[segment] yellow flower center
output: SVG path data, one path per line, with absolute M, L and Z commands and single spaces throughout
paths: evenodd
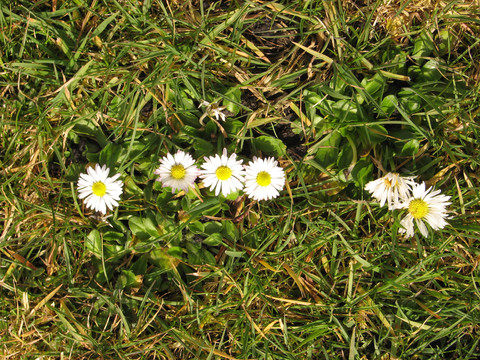
M 271 184 L 271 176 L 268 172 L 262 171 L 257 174 L 256 180 L 259 185 L 265 187 Z
M 391 188 L 393 186 L 393 182 L 389 179 L 388 178 L 384 178 L 384 183 L 386 187 L 387 188 Z
M 230 178 L 232 174 L 232 173 L 231 169 L 226 166 L 219 166 L 216 171 L 216 175 L 219 180 L 226 180 Z
M 428 205 L 424 200 L 420 199 L 415 199 L 410 202 L 408 209 L 409 213 L 416 219 L 420 219 L 426 216 L 428 212 Z
M 174 165 L 171 170 L 171 175 L 174 179 L 179 180 L 183 179 L 185 177 L 186 171 L 183 165 Z
M 106 185 L 102 182 L 98 181 L 100 182 L 95 182 L 92 186 L 92 191 L 96 196 L 103 197 L 106 193 Z

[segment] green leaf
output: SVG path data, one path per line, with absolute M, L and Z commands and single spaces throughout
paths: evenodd
M 161 269 L 166 270 L 171 270 L 173 267 L 178 261 L 177 259 L 169 255 L 167 251 L 163 248 L 159 248 L 152 250 L 149 254 L 149 261 L 153 264 Z
M 237 228 L 233 222 L 229 220 L 222 222 L 223 229 L 222 232 L 223 236 L 230 241 L 234 242 L 238 240 L 239 238 L 239 232 Z
M 205 228 L 205 225 L 199 221 L 192 221 L 194 222 L 190 222 L 187 226 L 190 231 L 194 233 L 203 233 Z
M 386 140 L 386 135 L 388 135 L 388 131 L 382 125 L 376 124 L 369 124 L 359 129 L 359 134 L 363 143 L 368 144 L 374 144 L 379 143 Z
M 182 248 L 178 246 L 171 246 L 167 251 L 167 253 L 168 255 L 178 259 L 181 259 L 184 251 L 183 248 Z
M 188 260 L 189 263 L 194 264 L 204 264 L 203 257 L 202 259 L 201 252 L 201 245 L 196 243 L 190 243 L 190 242 L 186 244 L 186 248 Z
M 372 174 L 373 165 L 369 159 L 360 159 L 354 167 L 351 173 L 353 179 L 358 187 L 363 188 L 367 182 L 371 180 Z
M 151 220 L 147 218 L 141 218 L 136 216 L 129 218 L 128 222 L 131 232 L 137 237 L 142 240 L 146 240 L 152 237 L 158 237 L 159 234 L 155 226 Z
M 133 271 L 129 270 L 122 270 L 122 272 L 118 278 L 116 284 L 116 288 L 118 289 L 122 289 L 139 286 L 141 283 L 137 278 L 137 277 Z
M 83 134 L 94 137 L 100 146 L 107 146 L 108 142 L 107 138 L 100 127 L 96 126 L 94 122 L 86 119 L 80 119 L 75 122 L 74 130 L 78 134 Z
M 339 100 L 332 105 L 332 111 L 335 118 L 340 122 L 354 122 L 358 121 L 357 113 L 358 111 L 356 104 L 351 100 Z
M 286 145 L 279 139 L 274 138 L 267 136 L 260 136 L 255 138 L 253 142 L 257 150 L 259 150 L 268 155 L 272 155 L 278 157 L 284 156 L 286 153 Z
M 418 63 L 423 63 L 426 57 L 430 56 L 430 55 L 435 48 L 431 34 L 427 33 L 424 29 L 420 34 L 418 38 L 415 39 L 414 43 L 414 47 L 413 51 L 412 56 Z
M 407 88 L 405 89 L 404 89 L 398 93 L 400 103 L 404 109 L 407 114 L 412 114 L 417 112 L 421 109 L 422 101 L 421 97 L 416 94 L 412 89 Z
M 385 88 L 386 84 L 386 79 L 381 73 L 377 73 L 370 79 L 363 79 L 361 83 L 363 85 L 366 92 L 373 96 Z
M 214 197 L 200 203 L 200 204 L 192 208 L 188 213 L 189 213 L 191 217 L 203 216 L 207 215 L 212 216 L 216 215 L 221 208 L 221 205 L 219 201 L 219 198 Z
M 226 99 L 223 99 L 223 104 L 226 108 L 229 111 L 236 115 L 240 112 L 240 108 L 238 104 L 241 104 L 241 90 L 237 87 L 231 87 L 225 94 Z
M 193 141 L 192 145 L 195 150 L 195 157 L 198 158 L 210 154 L 214 152 L 214 147 L 211 142 L 205 140 L 197 137 Z
M 411 156 L 415 155 L 418 151 L 420 147 L 420 142 L 416 139 L 411 139 L 404 145 L 401 151 L 401 155 L 404 156 Z
M 439 63 L 436 59 L 432 59 L 428 61 L 422 66 L 422 78 L 423 82 L 435 82 L 441 79 L 442 78 L 442 74 L 439 70 Z
M 213 234 L 214 233 L 221 232 L 223 228 L 222 223 L 218 221 L 211 221 L 207 223 L 206 222 L 204 232 L 209 235 Z M 226 222 L 228 222 L 227 220 Z
M 102 256 L 102 242 L 99 231 L 97 230 L 92 230 L 87 236 L 85 242 L 86 249 L 93 253 L 96 257 L 101 258 Z
M 203 264 L 216 265 L 216 261 L 215 257 L 211 252 L 206 249 L 202 249 L 201 253 L 201 257 L 202 261 Z
M 125 254 L 124 247 L 118 244 L 104 244 L 104 257 L 110 262 L 112 262 L 120 260 Z
M 348 168 L 351 164 L 353 160 L 353 150 L 351 146 L 344 146 L 340 152 L 337 161 L 337 165 L 339 169 L 340 170 Z
M 143 254 L 138 260 L 134 262 L 130 268 L 130 270 L 134 272 L 137 275 L 145 275 L 147 271 L 148 263 L 148 256 L 147 254 Z
M 217 246 L 221 244 L 222 242 L 223 237 L 222 236 L 220 233 L 215 233 L 210 235 L 202 242 L 206 245 L 213 246 Z
M 141 196 L 143 195 L 143 192 L 141 188 L 139 188 L 134 180 L 131 176 L 126 176 L 124 180 L 125 190 L 125 192 L 132 195 Z
M 438 37 L 436 42 L 438 50 L 438 54 L 439 56 L 443 56 L 450 52 L 452 48 L 453 44 L 454 37 L 447 29 L 443 29 L 438 33 Z
M 396 109 L 396 105 L 398 105 L 398 100 L 396 96 L 392 94 L 391 95 L 387 95 L 382 101 L 380 107 L 383 112 L 389 117 L 393 114 Z
M 175 195 L 171 192 L 171 188 L 166 188 L 167 190 L 162 192 L 158 195 L 156 200 L 156 204 L 160 209 L 165 208 L 165 207 L 174 196 Z M 155 183 L 159 184 L 161 183 L 157 182 Z
M 320 148 L 317 152 L 315 156 L 315 161 L 323 167 L 327 168 L 336 163 L 339 151 L 339 146 L 342 139 L 342 135 L 337 131 L 333 131 L 330 135 L 326 140 L 322 140 L 320 144 Z
M 218 127 L 216 123 L 215 122 L 210 120 L 211 121 L 207 121 L 205 127 L 204 131 L 206 136 L 213 138 L 215 137 L 218 131 Z
M 230 135 L 234 137 L 236 137 L 240 135 L 241 134 L 241 130 L 244 126 L 244 123 L 238 120 L 231 120 L 227 122 L 223 124 L 223 126 L 226 132 Z
M 108 143 L 99 154 L 99 163 L 102 165 L 106 165 L 111 171 L 115 168 L 117 164 L 123 162 L 125 155 L 121 146 L 113 143 Z M 109 173 L 110 176 L 114 175 L 113 173 Z
M 192 126 L 186 125 L 184 125 L 181 130 L 182 130 L 182 132 L 190 136 L 191 137 L 196 138 L 200 136 L 200 134 L 199 130 Z
M 227 250 L 226 252 L 225 250 L 225 253 L 227 256 L 239 258 L 243 257 L 243 256 L 245 253 L 245 251 L 231 251 Z
M 112 231 L 108 231 L 103 234 L 103 239 L 105 243 L 113 243 L 122 244 L 124 243 L 126 239 L 124 234 L 119 232 Z
M 154 238 L 159 236 L 160 235 L 155 222 L 153 215 L 150 213 L 149 212 L 148 216 L 143 218 L 143 222 L 145 231 L 151 236 Z

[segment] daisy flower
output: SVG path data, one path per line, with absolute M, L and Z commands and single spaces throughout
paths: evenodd
M 251 160 L 245 168 L 246 173 L 245 178 L 245 193 L 251 198 L 255 200 L 266 200 L 274 198 L 279 195 L 279 191 L 283 189 L 285 181 L 285 175 L 283 169 L 277 165 L 277 161 L 273 158 L 261 159 L 254 157 L 252 162 Z
M 237 160 L 237 154 L 232 154 L 229 158 L 227 155 L 227 150 L 223 148 L 223 152 L 222 156 L 216 155 L 205 159 L 205 163 L 201 165 L 202 170 L 200 176 L 202 179 L 205 186 L 210 188 L 211 192 L 215 188 L 215 194 L 217 197 L 221 191 L 224 196 L 228 196 L 230 193 L 243 189 L 244 173 L 244 168 L 241 160 Z
M 83 199 L 87 207 L 106 215 L 107 209 L 113 210 L 114 207 L 119 205 L 117 201 L 119 200 L 123 190 L 122 191 L 123 184 L 121 180 L 116 180 L 120 177 L 120 173 L 108 178 L 110 170 L 104 164 L 101 168 L 99 164 L 95 164 L 95 168 L 89 167 L 87 169 L 87 173 L 81 173 L 78 182 L 79 199 Z
M 414 235 L 414 220 L 424 238 L 428 236 L 428 230 L 425 224 L 426 221 L 433 230 L 437 230 L 443 228 L 448 224 L 445 220 L 446 217 L 447 219 L 446 208 L 452 202 L 449 202 L 450 196 L 440 195 L 440 190 L 432 191 L 432 187 L 426 190 L 425 189 L 425 183 L 423 182 L 420 184 L 416 184 L 412 189 L 412 196 L 404 203 L 399 205 L 398 208 L 403 208 L 408 209 L 408 213 L 400 222 L 403 228 L 398 229 L 400 233 L 406 233 L 407 238 Z
M 168 154 L 160 160 L 160 166 L 154 173 L 160 176 L 155 180 L 162 182 L 163 187 L 171 187 L 173 192 L 178 189 L 188 192 L 190 186 L 192 186 L 199 173 L 199 169 L 195 166 L 195 162 L 190 154 L 184 152 L 180 150 L 174 155 Z
M 368 182 L 365 186 L 365 190 L 369 191 L 376 200 L 380 201 L 380 206 L 383 206 L 387 201 L 388 209 L 391 210 L 397 207 L 401 201 L 405 201 L 409 198 L 412 187 L 416 184 L 413 179 L 415 177 L 403 177 L 396 173 L 388 173 L 384 176 L 376 180 Z
M 226 120 L 226 116 L 227 115 L 222 112 L 226 108 L 223 106 L 219 106 L 214 103 L 210 103 L 204 100 L 200 103 L 199 107 L 204 106 L 206 107 L 206 111 L 204 115 L 202 116 L 201 121 L 207 115 L 214 116 L 218 122 L 220 120 L 224 121 Z

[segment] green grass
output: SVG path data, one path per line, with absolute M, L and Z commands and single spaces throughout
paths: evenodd
M 0 213 L 0 354 L 7 359 L 475 359 L 480 356 L 479 185 L 479 11 L 474 2 L 405 2 L 257 1 L 24 1 L 5 1 L 0 4 Z M 177 196 L 154 181 L 159 158 L 180 148 L 199 159 L 221 152 L 224 147 L 247 161 L 254 156 L 275 156 L 287 174 L 287 186 L 276 200 L 255 203 L 240 194 L 220 199 L 198 184 L 196 193 Z M 451 197 L 449 226 L 424 238 L 419 234 L 408 240 L 398 233 L 400 213 L 381 209 L 363 189 L 365 183 L 382 175 L 384 170 L 414 175 Z M 76 181 L 88 164 L 103 163 L 122 175 L 126 187 L 120 205 L 108 219 L 99 219 L 77 198 Z M 203 99 L 226 107 L 229 118 L 218 124 L 207 116 L 199 123 L 205 109 L 198 107 Z M 202 241 L 212 233 L 221 233 L 221 243 L 209 246 Z

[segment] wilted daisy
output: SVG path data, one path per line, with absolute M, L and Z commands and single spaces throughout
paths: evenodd
M 222 156 L 217 155 L 205 158 L 205 162 L 201 165 L 202 170 L 200 176 L 202 179 L 205 186 L 210 188 L 212 192 L 214 188 L 216 197 L 221 191 L 224 196 L 228 196 L 230 193 L 243 189 L 244 173 L 244 168 L 241 160 L 237 160 L 236 154 L 232 154 L 229 158 L 227 155 L 227 150 L 223 148 L 223 152 Z
M 178 189 L 188 193 L 189 187 L 193 185 L 199 173 L 199 169 L 195 166 L 195 162 L 190 154 L 184 152 L 180 150 L 174 155 L 168 154 L 160 160 L 160 166 L 154 173 L 160 177 L 156 180 L 162 182 L 163 187 L 171 187 L 173 192 Z
M 104 164 L 101 168 L 99 164 L 95 164 L 95 168 L 89 167 L 87 169 L 87 173 L 81 173 L 78 182 L 79 199 L 83 199 L 87 207 L 106 215 L 107 208 L 111 210 L 116 206 L 118 206 L 118 201 L 122 192 L 123 184 L 121 180 L 116 180 L 120 177 L 120 173 L 108 178 L 110 170 Z
M 425 183 L 423 182 L 420 184 L 416 184 L 412 189 L 412 196 L 404 203 L 399 205 L 398 208 L 403 208 L 408 209 L 408 213 L 400 222 L 403 228 L 398 229 L 400 233 L 406 233 L 407 238 L 414 235 L 414 220 L 422 235 L 426 237 L 428 236 L 428 230 L 424 222 L 428 223 L 433 230 L 437 230 L 443 228 L 448 224 L 445 220 L 446 217 L 447 219 L 446 208 L 451 203 L 449 202 L 450 196 L 440 195 L 440 190 L 432 191 L 432 187 L 426 190 L 425 189 Z
M 204 106 L 206 107 L 206 111 L 204 115 L 200 118 L 200 122 L 202 122 L 207 115 L 214 116 L 218 122 L 220 120 L 224 121 L 226 120 L 226 116 L 227 115 L 222 112 L 226 108 L 223 106 L 218 106 L 218 105 L 214 103 L 210 103 L 204 100 L 200 103 L 199 107 Z
M 245 178 L 245 193 L 251 198 L 258 200 L 266 200 L 277 197 L 279 195 L 279 191 L 283 189 L 285 182 L 285 175 L 283 169 L 277 165 L 277 161 L 273 158 L 262 159 L 254 157 L 252 162 L 251 160 L 245 168 L 246 173 Z
M 388 173 L 384 176 L 376 180 L 368 182 L 365 186 L 365 190 L 369 191 L 375 199 L 376 199 L 380 202 L 380 206 L 383 206 L 387 201 L 388 209 L 391 210 L 400 204 L 401 201 L 405 201 L 409 198 L 412 187 L 416 184 L 413 179 L 415 177 L 403 177 L 396 173 Z

